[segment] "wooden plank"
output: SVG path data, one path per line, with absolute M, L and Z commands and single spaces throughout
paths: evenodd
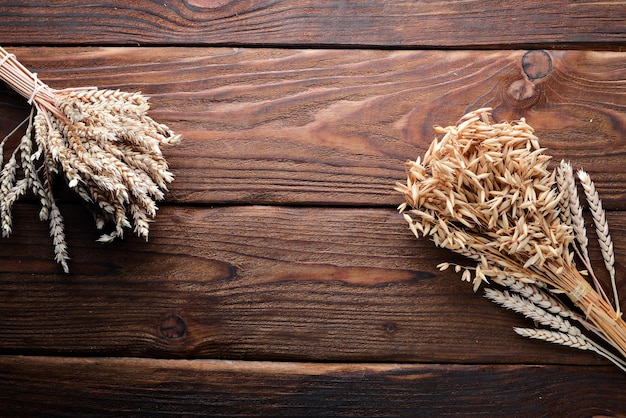
M 609 367 L 459 365 L 455 366 L 391 364 L 338 364 L 207 361 L 22 357 L 4 357 L 0 358 L 0 405 L 4 413 L 13 416 L 114 416 L 138 414 L 145 416 L 179 415 L 184 416 L 422 416 L 623 416 L 626 412 L 623 394 L 626 375 Z
M 0 244 L 0 327 L 3 331 L 0 353 L 16 354 L 175 357 L 321 361 L 485 363 L 602 364 L 601 360 L 585 352 L 519 337 L 510 328 L 533 324 L 480 298 L 455 272 L 439 272 L 435 267 L 440 261 L 464 261 L 413 237 L 396 211 L 379 209 L 336 209 L 247 206 L 214 208 L 164 207 L 160 212 L 148 244 L 132 238 L 106 246 L 95 243 L 97 235 L 86 214 L 77 207 L 62 207 L 67 219 L 72 275 L 56 274 L 61 270 L 53 261 L 46 226 L 36 221 L 36 208 L 24 204 L 16 208 L 15 235 Z M 608 214 L 617 255 L 626 253 L 626 212 Z M 626 294 L 626 285 L 618 267 L 621 295 Z
M 546 2 L 539 0 L 508 3 L 498 3 L 484 0 L 468 2 L 464 1 L 432 2 L 428 1 L 394 2 L 376 0 L 315 2 L 311 0 L 291 1 L 179 0 L 157 2 L 145 0 L 114 4 L 79 0 L 49 1 L 38 0 L 3 5 L 0 37 L 5 44 L 106 44 L 141 45 L 156 44 L 180 45 L 191 44 L 216 45 L 220 44 L 325 46 L 426 47 L 525 47 L 529 45 L 598 47 L 623 44 L 626 39 L 624 24 L 626 10 L 620 1 L 571 2 L 564 0 Z
M 161 48 L 17 48 L 13 52 L 53 87 L 91 85 L 128 90 L 141 90 L 152 97 L 153 116 L 184 135 L 183 145 L 165 150 L 177 177 L 168 196 L 169 201 L 194 204 L 235 203 L 394 206 L 401 200 L 392 189 L 396 181 L 404 181 L 404 162 L 422 154 L 434 136 L 432 125 L 452 125 L 467 111 L 491 105 L 498 121 L 526 117 L 552 155 L 570 160 L 576 168 L 583 166 L 592 174 L 607 209 L 626 209 L 626 168 L 623 163 L 626 152 L 626 52 L 566 51 L 417 51 Z M 6 94 L 0 115 L 0 129 L 7 133 L 27 112 L 24 99 Z

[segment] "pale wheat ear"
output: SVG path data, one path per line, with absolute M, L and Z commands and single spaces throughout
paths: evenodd
M 558 331 L 542 329 L 515 327 L 514 331 L 519 335 L 527 338 L 540 340 L 581 350 L 586 350 L 594 352 L 610 361 L 623 371 L 626 372 L 626 363 L 621 359 L 592 340 L 583 335 L 575 336 Z
M 181 137 L 148 116 L 149 105 L 146 97 L 140 94 L 91 87 L 56 90 L 49 87 L 19 62 L 14 55 L 0 47 L 0 77 L 33 105 L 26 132 L 20 143 L 0 172 L 0 224 L 3 236 L 8 236 L 12 229 L 11 209 L 14 202 L 30 188 L 41 203 L 40 219 L 49 222 L 56 261 L 68 272 L 68 256 L 62 217 L 53 195 L 52 179 L 55 174 L 62 174 L 70 188 L 80 196 L 93 214 L 98 230 L 110 226 L 112 231 L 102 236 L 101 243 L 123 235 L 125 229 L 132 228 L 138 236 L 148 239 L 150 221 L 156 216 L 157 209 L 156 202 L 163 199 L 168 185 L 174 178 L 159 147 L 179 143 Z M 18 168 L 22 169 L 25 178 L 17 179 Z M 0 142 L 0 154 L 5 143 L 7 138 Z
M 532 283 L 526 283 L 518 279 L 510 277 L 497 277 L 493 279 L 495 283 L 507 288 L 512 291 L 519 294 L 534 304 L 551 313 L 574 320 L 581 323 L 585 323 L 585 327 L 588 327 L 583 318 L 568 307 L 560 300 L 548 294 L 544 286 L 543 288 Z
M 540 324 L 552 329 L 514 328 L 515 332 L 524 337 L 543 340 L 550 342 L 583 350 L 591 350 L 608 359 L 626 372 L 626 361 L 605 350 L 595 342 L 587 338 L 582 332 L 580 328 L 572 324 L 567 318 L 577 321 L 586 329 L 592 332 L 606 342 L 604 335 L 595 327 L 554 298 L 537 296 L 543 292 L 538 289 L 533 289 L 535 285 L 526 285 L 520 286 L 516 280 L 510 288 L 514 291 L 520 290 L 526 294 L 530 294 L 530 297 L 520 294 L 511 293 L 489 288 L 485 288 L 484 297 L 505 308 L 516 312 L 534 321 L 536 326 Z
M 515 327 L 514 330 L 519 335 L 529 338 L 542 340 L 554 343 L 583 350 L 593 350 L 593 346 L 589 342 L 587 338 L 582 335 L 574 336 L 563 332 L 551 330 Z
M 562 218 L 567 224 L 572 226 L 584 264 L 589 269 L 591 265 L 588 250 L 588 241 L 583 212 L 576 184 L 576 179 L 571 164 L 562 160 L 558 168 L 557 184 L 562 192 L 564 197 L 560 203 L 562 215 Z
M 606 268 L 609 273 L 612 287 L 615 309 L 617 314 L 621 316 L 621 311 L 619 298 L 617 290 L 614 264 L 615 258 L 613 246 L 608 225 L 602 203 L 597 192 L 594 184 L 587 172 L 579 170 L 577 174 L 584 191 L 589 208 L 592 215 L 601 252 Z
M 605 292 L 594 273 L 588 250 L 589 244 L 583 211 L 578 192 L 576 178 L 571 164 L 562 160 L 557 170 L 557 184 L 562 196 L 559 204 L 561 211 L 561 220 L 567 225 L 571 226 L 574 233 L 575 239 L 578 245 L 573 248 L 578 253 L 584 268 L 580 271 L 587 271 L 590 275 L 594 284 L 596 291 L 608 300 Z
M 484 294 L 486 298 L 497 304 L 521 314 L 537 323 L 551 328 L 554 330 L 565 333 L 572 336 L 578 336 L 582 335 L 581 329 L 571 324 L 568 320 L 561 316 L 552 314 L 536 305 L 529 300 L 516 294 L 512 294 L 507 291 L 502 291 L 486 288 Z
M 572 211 L 570 207 L 570 187 L 571 189 L 570 181 L 573 176 L 567 175 L 566 172 L 571 172 L 571 164 L 562 159 L 557 169 L 557 185 L 561 193 L 559 203 L 559 214 L 562 221 L 565 224 L 573 227 L 572 215 Z

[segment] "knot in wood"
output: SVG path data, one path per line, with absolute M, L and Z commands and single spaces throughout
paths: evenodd
M 159 331 L 164 338 L 171 339 L 177 339 L 181 338 L 186 334 L 187 330 L 187 326 L 184 320 L 180 316 L 172 314 L 165 317 L 160 321 L 159 327 Z
M 390 334 L 392 334 L 396 332 L 397 326 L 395 322 L 389 321 L 390 322 L 385 322 L 383 325 L 386 332 Z
M 535 89 L 534 84 L 527 80 L 516 80 L 511 83 L 508 89 L 508 96 L 516 102 L 520 102 L 525 101 L 532 98 L 535 93 Z
M 552 70 L 552 61 L 550 56 L 546 51 L 540 50 L 534 50 L 526 53 L 522 58 L 522 67 L 523 71 L 530 81 L 544 78 L 549 75 Z

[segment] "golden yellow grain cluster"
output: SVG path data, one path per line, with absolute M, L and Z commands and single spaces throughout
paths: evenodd
M 490 108 L 467 113 L 455 126 L 435 127 L 436 133 L 443 136 L 433 141 L 424 156 L 407 164 L 407 182 L 396 184 L 396 190 L 404 195 L 405 201 L 399 208 L 415 237 L 426 236 L 437 245 L 468 257 L 475 262 L 473 266 L 455 269 L 463 271 L 462 280 L 473 281 L 475 291 L 484 283 L 492 282 L 504 287 L 504 291 L 489 289 L 485 297 L 503 306 L 521 313 L 547 328 L 538 330 L 515 329 L 520 335 L 547 340 L 598 352 L 626 370 L 626 324 L 622 319 L 615 281 L 613 246 L 600 200 L 587 173 L 579 170 L 578 179 L 582 185 L 595 222 L 602 254 L 612 281 L 613 303 L 603 290 L 592 268 L 587 249 L 588 241 L 574 175 L 570 164 L 562 161 L 558 169 L 549 169 L 550 156 L 541 148 L 532 128 L 524 120 L 496 123 L 491 120 Z M 614 353 L 585 336 L 565 318 L 577 321 L 586 329 L 609 343 Z M 451 264 L 443 262 L 438 267 L 445 271 Z M 569 299 L 569 305 L 558 300 L 564 295 Z M 586 273 L 592 278 L 593 287 L 585 278 Z M 579 312 L 567 308 L 573 303 Z

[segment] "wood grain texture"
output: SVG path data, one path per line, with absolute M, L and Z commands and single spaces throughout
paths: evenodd
M 298 208 L 251 206 L 213 208 L 164 207 L 159 215 L 148 244 L 132 238 L 103 247 L 95 242 L 97 235 L 86 214 L 77 207 L 62 207 L 67 218 L 72 275 L 57 274 L 61 269 L 54 263 L 46 226 L 36 221 L 36 208 L 22 204 L 16 211 L 15 235 L 0 245 L 0 317 L 0 354 L 212 358 L 315 361 L 369 362 L 604 364 L 592 354 L 542 342 L 526 340 L 513 333 L 512 327 L 532 324 L 472 293 L 470 285 L 453 272 L 439 272 L 435 266 L 442 261 L 465 261 L 412 236 L 401 217 L 393 210 L 371 209 Z M 626 216 L 621 212 L 609 214 L 617 254 L 626 254 Z M 618 277 L 622 296 L 626 289 L 618 256 Z M 594 252 L 591 257 L 601 263 L 600 255 Z
M 401 202 L 391 187 L 405 178 L 404 162 L 421 155 L 434 137 L 433 125 L 452 125 L 466 112 L 484 106 L 494 107 L 494 117 L 500 121 L 525 117 L 554 158 L 570 160 L 575 168 L 583 167 L 591 173 L 607 209 L 626 209 L 626 168 L 623 163 L 626 153 L 626 53 L 587 51 L 408 51 L 193 48 L 15 48 L 16 54 L 54 88 L 89 85 L 133 91 L 140 90 L 152 97 L 153 116 L 184 135 L 182 146 L 164 150 L 177 177 L 167 198 L 172 202 L 200 204 L 218 203 L 394 206 Z M 7 94 L 0 116 L 0 128 L 7 133 L 27 112 L 23 99 Z
M 431 1 L 141 0 L 98 2 L 79 0 L 3 1 L 0 10 L 1 43 L 53 87 L 94 86 L 142 91 L 151 97 L 152 116 L 185 136 L 182 145 L 164 150 L 176 177 L 151 229 L 150 243 L 131 237 L 102 246 L 90 217 L 59 180 L 59 202 L 66 221 L 72 272 L 66 276 L 53 260 L 51 240 L 32 199 L 16 205 L 14 236 L 0 241 L 0 416 L 517 416 L 580 417 L 626 416 L 625 373 L 594 354 L 518 337 L 510 328 L 532 324 L 478 296 L 452 271 L 440 272 L 434 267 L 441 261 L 466 262 L 413 237 L 395 208 L 402 198 L 391 189 L 405 178 L 404 162 L 422 154 L 434 136 L 432 126 L 453 124 L 467 111 L 490 105 L 497 120 L 526 118 L 550 153 L 590 172 L 606 208 L 617 255 L 617 277 L 622 297 L 626 294 L 624 256 L 626 252 L 626 8 L 623 1 Z M 27 116 L 27 102 L 0 82 L 0 139 Z M 601 264 L 601 254 L 594 248 L 591 258 Z
M 6 44 L 112 44 L 135 45 L 159 44 L 178 45 L 192 44 L 213 45 L 225 44 L 272 45 L 410 47 L 455 47 L 511 48 L 538 45 L 545 47 L 609 47 L 625 43 L 626 35 L 624 25 L 626 10 L 621 1 L 588 1 L 582 2 L 529 0 L 505 3 L 482 0 L 434 2 L 429 1 L 393 2 L 381 0 L 339 1 L 294 1 L 174 0 L 162 1 L 136 0 L 124 2 L 89 2 L 82 0 L 39 1 L 4 2 L 1 15 L 0 38 Z
M 453 366 L 390 364 L 329 364 L 223 361 L 183 361 L 124 359 L 99 359 L 28 357 L 6 357 L 0 357 L 0 369 L 4 378 L 0 382 L 0 400 L 4 413 L 14 416 L 114 416 L 139 414 L 143 416 L 360 416 L 469 416 L 490 417 L 565 416 L 569 417 L 622 416 L 626 413 L 622 389 L 626 381 L 624 374 L 607 367 L 457 365 Z

